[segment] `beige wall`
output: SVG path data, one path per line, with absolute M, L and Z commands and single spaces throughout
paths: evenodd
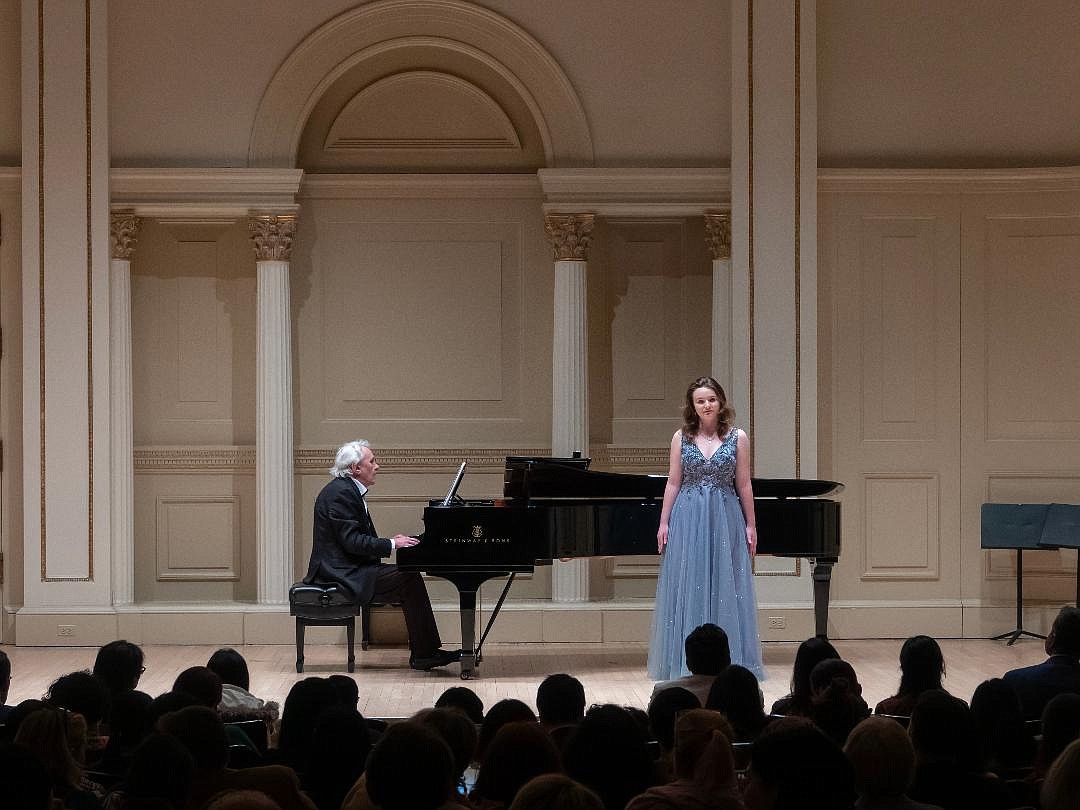
M 20 13 L 20 0 L 0 0 L 0 166 L 16 166 L 20 164 L 21 124 Z
M 23 598 L 22 505 L 22 480 L 18 472 L 22 467 L 21 409 L 22 393 L 21 363 L 22 345 L 21 328 L 22 316 L 20 248 L 21 206 L 17 171 L 0 169 L 0 324 L 3 328 L 2 347 L 0 358 L 0 437 L 3 441 L 3 468 L 0 472 L 0 551 L 4 556 L 4 579 L 0 586 L 0 605 L 20 604 Z M 9 637 L 11 617 L 6 612 L 0 613 L 0 640 Z

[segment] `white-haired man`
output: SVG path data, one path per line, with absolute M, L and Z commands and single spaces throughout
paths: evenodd
M 314 510 L 313 544 L 308 571 L 304 581 L 309 584 L 338 583 L 348 589 L 363 604 L 373 601 L 401 603 L 409 634 L 411 668 L 426 670 L 458 661 L 458 653 L 443 650 L 426 588 L 419 573 L 399 571 L 395 565 L 379 562 L 383 558 L 389 557 L 393 549 L 415 546 L 420 542 L 417 538 L 401 534 L 388 538 L 378 537 L 368 512 L 365 496 L 380 468 L 367 441 L 360 440 L 346 443 L 337 451 L 334 466 L 329 472 L 333 477 L 316 498 Z

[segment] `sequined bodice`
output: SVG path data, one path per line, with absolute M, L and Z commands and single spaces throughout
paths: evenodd
M 681 488 L 685 489 L 694 487 L 733 488 L 736 465 L 737 439 L 738 431 L 733 427 L 710 458 L 706 458 L 690 436 L 683 434 L 681 452 L 682 474 Z

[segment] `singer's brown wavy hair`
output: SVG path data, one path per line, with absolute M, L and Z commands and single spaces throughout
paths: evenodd
M 700 427 L 700 421 L 693 404 L 693 394 L 696 389 L 704 387 L 713 390 L 716 394 L 719 402 L 718 423 L 718 435 L 723 436 L 730 430 L 735 416 L 735 410 L 730 404 L 722 387 L 715 379 L 709 376 L 703 376 L 694 380 L 687 388 L 683 413 L 684 424 L 682 428 L 684 435 L 691 437 L 696 436 Z

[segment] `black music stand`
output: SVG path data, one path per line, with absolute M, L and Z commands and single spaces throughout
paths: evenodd
M 1044 635 L 1023 629 L 1023 571 L 1022 554 L 1024 550 L 1034 550 L 1048 547 L 1040 544 L 1049 508 L 1049 504 L 993 504 L 987 503 L 982 505 L 981 518 L 981 548 L 986 549 L 1010 549 L 1016 551 L 1016 625 L 1014 630 L 995 636 L 991 640 L 1009 639 L 1007 645 L 1012 646 L 1021 635 L 1045 640 Z
M 1046 548 L 1068 548 L 1077 549 L 1080 553 L 1080 504 L 1050 504 L 1044 527 L 1040 546 Z M 1078 561 L 1076 579 L 1076 597 L 1077 607 L 1080 607 L 1080 554 L 1078 554 Z

